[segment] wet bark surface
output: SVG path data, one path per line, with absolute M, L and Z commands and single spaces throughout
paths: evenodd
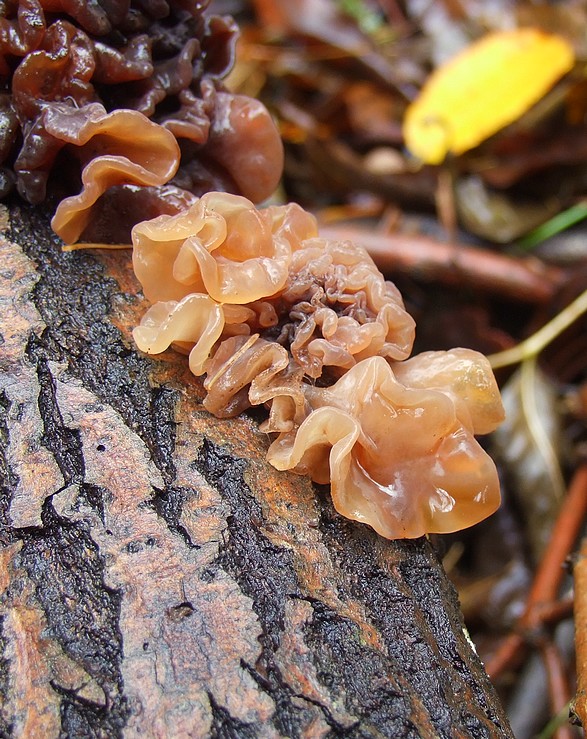
M 428 540 L 390 542 L 334 513 L 327 488 L 314 486 L 306 478 L 275 471 L 264 460 L 268 439 L 259 430 L 255 414 L 219 421 L 202 410 L 202 385 L 188 373 L 185 358 L 169 351 L 154 360 L 135 351 L 130 333 L 144 307 L 131 269 L 129 252 L 79 251 L 63 254 L 43 210 L 15 205 L 1 212 L 0 332 L 0 736 L 85 737 L 511 737 L 503 710 L 464 632 L 456 596 Z

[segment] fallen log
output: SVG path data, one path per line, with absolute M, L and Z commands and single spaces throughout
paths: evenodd
M 277 472 L 264 461 L 269 439 L 258 430 L 258 412 L 223 421 L 204 412 L 202 383 L 188 373 L 185 358 L 170 351 L 155 359 L 138 354 L 129 334 L 143 308 L 127 252 L 83 251 L 63 253 L 43 209 L 13 205 L 1 213 L 0 308 L 1 312 L 0 377 L 0 735 L 31 737 L 455 737 L 512 737 L 501 705 L 466 635 L 456 595 L 429 540 L 386 541 L 366 527 L 341 518 L 333 509 L 327 491 L 296 475 Z

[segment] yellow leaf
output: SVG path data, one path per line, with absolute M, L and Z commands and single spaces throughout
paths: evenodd
M 419 96 L 407 109 L 403 129 L 405 143 L 414 156 L 429 164 L 440 164 L 448 152 L 459 154 L 472 148 L 518 118 L 541 98 L 558 79 L 572 68 L 574 61 L 574 50 L 564 38 L 532 28 L 522 28 L 516 30 L 492 32 L 471 45 L 433 73 L 426 83 Z

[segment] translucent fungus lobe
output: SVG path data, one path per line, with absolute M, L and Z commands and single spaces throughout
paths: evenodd
M 275 436 L 266 457 L 276 468 L 308 475 L 318 483 L 330 483 L 334 505 L 343 516 L 366 523 L 388 538 L 417 537 L 430 532 L 452 532 L 482 520 L 499 506 L 499 486 L 495 466 L 473 435 L 490 431 L 504 418 L 500 397 L 490 366 L 484 356 L 467 349 L 425 353 L 409 358 L 414 337 L 414 321 L 406 311 L 397 288 L 380 274 L 366 251 L 350 243 L 325 240 L 317 236 L 315 220 L 297 206 L 287 205 L 258 210 L 244 197 L 210 192 L 183 213 L 139 224 L 133 229 L 135 270 L 152 304 L 134 333 L 139 348 L 154 354 L 173 346 L 189 354 L 190 368 L 195 375 L 206 375 L 204 407 L 219 417 L 231 417 L 251 406 L 265 405 L 270 413 L 262 428 Z

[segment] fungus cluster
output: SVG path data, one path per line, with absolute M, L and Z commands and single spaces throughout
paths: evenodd
M 272 193 L 281 175 L 283 152 L 279 135 L 265 107 L 256 100 L 227 92 L 220 82 L 233 65 L 237 28 L 232 18 L 206 14 L 209 0 L 6 0 L 0 4 L 0 198 L 16 186 L 21 196 L 31 204 L 43 201 L 52 172 L 66 192 L 53 220 L 54 230 L 68 243 L 81 238 L 92 241 L 127 241 L 131 226 L 148 216 L 176 212 L 194 202 L 198 196 L 212 189 L 240 193 L 257 202 Z
M 367 523 L 386 538 L 415 537 L 431 532 L 446 533 L 474 524 L 493 512 L 500 502 L 496 467 L 473 436 L 491 431 L 504 417 L 499 393 L 487 359 L 473 350 L 457 349 L 447 352 L 427 352 L 410 358 L 415 327 L 395 286 L 384 279 L 365 250 L 350 243 L 320 239 L 314 218 L 295 204 L 257 210 L 247 198 L 211 191 L 179 214 L 158 216 L 133 228 L 133 264 L 150 306 L 133 335 L 139 348 L 154 355 L 172 346 L 189 354 L 189 367 L 196 376 L 205 375 L 205 407 L 219 417 L 231 417 L 251 406 L 266 405 L 270 414 L 262 428 L 275 436 L 266 458 L 277 468 L 309 475 L 317 483 L 330 483 L 335 508 L 346 517 Z
M 493 430 L 504 414 L 488 360 L 470 349 L 426 353 L 410 358 L 415 326 L 395 285 L 385 280 L 365 250 L 350 243 L 320 239 L 314 217 L 294 204 L 257 210 L 253 204 L 272 194 L 281 174 L 284 148 L 266 109 L 257 101 L 227 92 L 220 82 L 233 64 L 237 28 L 231 18 L 207 15 L 208 0 L 6 0 L 0 4 L 0 198 L 14 186 L 29 203 L 41 203 L 53 174 L 64 194 L 53 219 L 53 229 L 66 241 L 126 241 L 132 227 L 133 265 L 150 306 L 133 335 L 139 348 L 154 355 L 172 346 L 189 354 L 189 366 L 195 376 L 205 376 L 205 407 L 218 417 L 231 417 L 252 406 L 266 405 L 269 415 L 262 428 L 274 437 L 266 457 L 276 468 L 306 474 L 319 483 L 330 483 L 335 506 L 342 515 L 368 524 L 385 537 L 416 537 L 425 533 L 454 531 L 482 520 L 499 506 L 497 471 L 473 435 Z

